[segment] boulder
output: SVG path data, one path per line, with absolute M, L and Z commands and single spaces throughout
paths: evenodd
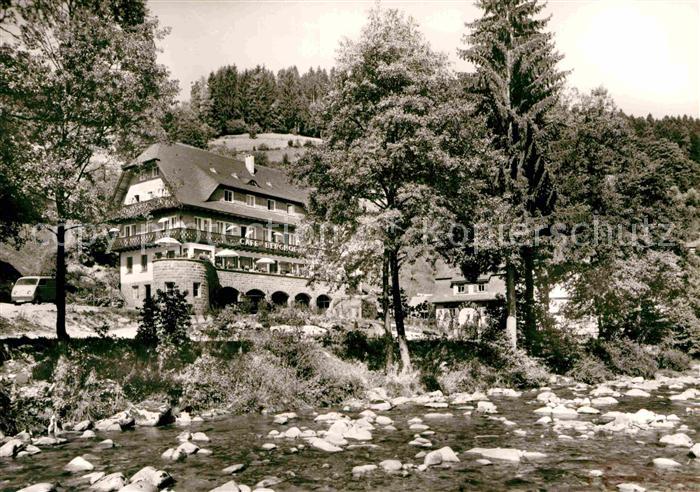
M 676 434 L 666 435 L 661 438 L 659 442 L 663 444 L 674 446 L 691 448 L 693 446 L 693 442 L 689 436 L 683 433 L 678 433 Z
M 86 430 L 81 434 L 80 438 L 87 439 L 91 439 L 96 437 L 96 435 L 94 431 L 90 430 Z
M 47 483 L 38 483 L 18 490 L 17 492 L 56 492 L 57 488 L 56 484 L 45 482 Z
M 460 460 L 454 452 L 450 447 L 445 446 L 436 451 L 436 452 L 440 453 L 443 462 L 459 462 Z
M 623 395 L 630 397 L 650 397 L 651 395 L 647 392 L 643 390 L 635 388 L 629 390 Z
M 93 423 L 89 420 L 83 420 L 73 426 L 73 430 L 77 432 L 82 432 L 86 430 L 90 429 L 93 427 Z
M 125 487 L 127 483 L 126 479 L 122 473 L 113 473 L 105 476 L 93 484 L 92 484 L 90 488 L 100 492 L 115 492 L 120 490 Z
M 428 413 L 424 415 L 424 418 L 429 420 L 432 419 L 448 419 L 453 417 L 453 415 L 454 414 L 445 412 L 446 413 Z
M 578 418 L 578 412 L 575 410 L 561 405 L 552 409 L 551 418 L 557 418 L 561 420 L 567 420 L 574 419 Z
M 111 439 L 105 439 L 97 444 L 98 447 L 104 449 L 108 449 L 116 447 L 115 442 Z
M 66 465 L 64 466 L 64 470 L 73 473 L 88 471 L 92 471 L 94 469 L 94 465 L 93 465 L 84 458 L 82 456 L 78 456 L 72 460 Z
M 285 438 L 294 439 L 298 438 L 302 435 L 302 431 L 297 427 L 295 426 L 290 428 L 286 431 L 283 434 Z
M 393 424 L 393 420 L 390 418 L 386 416 L 377 416 L 375 419 L 375 424 L 384 426 Z
M 395 460 L 389 459 L 390 460 L 385 460 L 379 463 L 379 466 L 385 471 L 389 472 L 393 472 L 398 471 L 402 469 L 402 464 L 399 460 Z
M 196 453 L 199 451 L 199 447 L 191 442 L 187 441 L 188 442 L 184 442 L 177 447 L 175 451 L 178 452 L 183 453 L 186 455 L 191 455 Z
M 439 450 L 435 450 L 430 452 L 426 454 L 424 459 L 424 463 L 423 463 L 426 467 L 439 465 L 443 462 L 442 455 Z
M 107 474 L 104 472 L 93 472 L 82 476 L 81 479 L 83 479 L 88 480 L 90 484 L 93 484 L 105 476 Z
M 146 466 L 134 474 L 129 480 L 130 483 L 141 482 L 147 482 L 159 489 L 173 484 L 175 481 L 169 473 L 163 470 L 158 470 L 151 466 Z
M 544 453 L 532 452 L 528 452 L 512 448 L 472 448 L 466 453 L 478 454 L 486 458 L 495 459 L 511 462 L 519 462 L 521 458 L 532 459 L 537 459 L 545 457 Z
M 696 443 L 690 448 L 689 455 L 694 458 L 700 458 L 700 442 Z
M 341 420 L 345 418 L 345 416 L 337 412 L 330 412 L 325 414 L 321 414 L 315 417 L 314 421 L 319 422 L 325 422 L 332 421 Z
M 119 490 L 119 492 L 158 492 L 159 489 L 150 483 L 145 481 L 137 481 L 127 485 Z
M 277 448 L 277 445 L 276 445 L 272 443 L 265 443 L 261 446 L 263 450 L 269 451 L 273 450 Z
M 309 438 L 308 443 L 313 447 L 320 450 L 327 452 L 337 452 L 342 451 L 342 448 L 338 447 L 323 439 L 317 438 Z
M 492 402 L 488 401 L 479 401 L 477 405 L 476 411 L 482 413 L 497 413 L 497 407 Z
M 388 401 L 382 401 L 384 402 L 373 403 L 369 405 L 370 410 L 381 411 L 386 411 L 391 410 L 392 406 Z
M 622 483 L 617 485 L 617 488 L 619 492 L 645 492 L 646 490 L 645 488 L 637 484 L 633 483 Z
M 225 468 L 221 471 L 225 474 L 234 474 L 245 469 L 246 465 L 241 463 L 238 463 Z
M 614 397 L 608 396 L 604 396 L 606 397 L 601 397 L 595 398 L 591 400 L 591 405 L 594 406 L 605 406 L 617 404 L 619 402 Z
M 583 414 L 598 414 L 601 412 L 600 411 L 590 406 L 586 405 L 585 406 L 579 407 L 577 410 L 578 413 Z
M 191 439 L 192 441 L 203 442 L 209 442 L 210 440 L 208 436 L 203 432 L 196 432 L 191 435 Z
M 172 412 L 172 408 L 168 405 L 156 402 L 147 401 L 135 406 L 131 406 L 128 413 L 133 417 L 135 425 L 140 426 L 146 426 L 150 427 L 166 425 L 175 422 L 175 418 Z
M 342 436 L 347 439 L 351 439 L 355 440 L 364 441 L 372 440 L 372 434 L 367 430 L 363 428 L 359 428 L 355 426 L 351 426 Z
M 241 489 L 235 481 L 232 480 L 220 486 L 210 490 L 210 492 L 242 492 Z
M 0 457 L 13 457 L 17 455 L 21 451 L 25 448 L 25 443 L 18 439 L 13 438 L 0 447 Z
M 429 426 L 419 423 L 414 423 L 416 424 L 412 424 L 409 426 L 409 430 L 420 432 L 424 431 L 429 429 Z
M 366 465 L 362 465 L 356 466 L 352 468 L 352 474 L 355 475 L 360 475 L 364 474 L 369 473 L 377 469 L 377 465 L 372 464 L 368 464 Z
M 654 466 L 661 468 L 671 468 L 681 466 L 680 463 L 679 463 L 674 460 L 666 458 L 654 458 L 653 461 Z

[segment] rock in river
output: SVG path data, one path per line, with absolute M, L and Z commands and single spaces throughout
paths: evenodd
M 679 463 L 674 460 L 666 458 L 655 458 L 653 461 L 654 466 L 661 468 L 671 468 L 681 466 L 680 463 Z
M 353 475 L 361 475 L 372 472 L 373 471 L 377 469 L 377 465 L 372 464 L 368 464 L 366 465 L 361 465 L 353 467 L 352 472 Z
M 147 482 L 159 489 L 170 485 L 175 482 L 171 475 L 167 472 L 163 470 L 158 470 L 151 466 L 146 466 L 132 476 L 129 481 L 132 483 L 143 481 Z
M 115 492 L 120 490 L 125 487 L 127 483 L 126 479 L 122 473 L 113 473 L 103 477 L 92 485 L 91 488 L 100 492 Z
M 685 447 L 689 448 L 693 446 L 693 442 L 690 437 L 683 433 L 678 433 L 676 434 L 666 435 L 661 438 L 659 442 L 663 444 L 666 444 L 674 446 Z
M 13 457 L 23 449 L 24 449 L 25 445 L 21 440 L 17 439 L 11 439 L 3 445 L 0 449 L 0 457 Z
M 389 459 L 390 460 L 385 460 L 381 462 L 380 462 L 379 466 L 384 470 L 388 472 L 393 472 L 398 471 L 402 469 L 402 464 L 399 460 L 395 460 Z
M 54 492 L 57 490 L 55 484 L 51 483 L 38 483 L 18 490 L 17 492 Z
M 64 470 L 74 473 L 94 470 L 94 466 L 84 458 L 82 456 L 78 456 L 72 460 L 66 465 L 65 464 Z
M 329 442 L 319 438 L 311 438 L 307 440 L 311 446 L 320 450 L 327 452 L 338 452 L 343 449 L 330 443 Z

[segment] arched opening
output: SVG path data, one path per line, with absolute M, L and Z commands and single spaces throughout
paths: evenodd
M 318 310 L 324 311 L 329 308 L 331 300 L 328 296 L 322 294 L 317 297 L 316 302 L 316 306 L 320 309 Z
M 286 306 L 289 298 L 289 296 L 287 293 L 280 291 L 276 291 L 271 295 L 271 299 L 274 305 L 279 306 Z
M 295 305 L 302 307 L 308 307 L 310 304 L 310 296 L 304 293 L 300 293 L 296 295 L 294 299 Z
M 261 301 L 264 301 L 265 297 L 265 293 L 257 289 L 253 289 L 246 292 L 246 297 L 249 301 L 251 305 L 250 308 L 251 313 L 256 313 L 259 305 Z
M 222 307 L 233 304 L 237 304 L 239 300 L 239 291 L 232 287 L 223 287 L 218 290 L 217 295 L 217 306 Z

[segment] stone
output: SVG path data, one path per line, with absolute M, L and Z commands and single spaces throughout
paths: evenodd
M 549 403 L 550 402 L 555 403 L 560 401 L 560 398 L 554 393 L 550 391 L 545 391 L 543 392 L 538 394 L 536 398 L 537 401 L 545 403 Z
M 371 410 L 367 409 L 368 410 L 361 411 L 359 415 L 369 420 L 372 420 L 376 418 L 377 417 L 376 413 Z
M 429 429 L 429 426 L 428 426 L 424 424 L 412 424 L 409 426 L 409 430 L 421 432 Z
M 302 432 L 297 426 L 289 428 L 287 431 L 284 432 L 284 437 L 291 439 L 295 439 L 300 437 L 302 436 Z
M 109 492 L 118 491 L 125 487 L 127 483 L 126 479 L 122 473 L 111 473 L 113 474 L 105 475 L 104 477 L 92 484 L 90 488 L 96 490 L 100 492 Z
M 693 446 L 693 442 L 689 436 L 683 433 L 678 433 L 676 434 L 666 435 L 661 438 L 659 442 L 663 444 L 667 444 L 672 446 L 685 447 L 691 448 Z
M 552 409 L 551 417 L 563 420 L 575 419 L 578 418 L 578 412 L 575 410 L 561 405 Z
M 426 454 L 423 464 L 427 467 L 439 465 L 443 462 L 442 455 L 439 450 L 435 450 L 430 452 Z
M 3 445 L 0 449 L 0 457 L 13 457 L 17 455 L 21 451 L 25 448 L 25 443 L 18 439 L 11 439 Z
M 618 491 L 623 492 L 645 492 L 646 490 L 645 488 L 637 484 L 633 483 L 622 483 L 617 485 L 617 487 Z
M 479 401 L 477 405 L 476 411 L 482 413 L 497 413 L 497 407 L 492 402 L 488 401 Z
M 203 442 L 209 442 L 210 440 L 208 436 L 205 433 L 201 432 L 196 432 L 191 435 L 191 439 L 192 441 Z
M 700 458 L 700 442 L 696 443 L 690 448 L 689 455 L 694 458 Z
M 86 430 L 81 434 L 80 438 L 87 439 L 97 438 L 96 437 L 96 435 L 94 431 L 90 430 Z
M 185 459 L 187 456 L 187 454 L 179 449 L 170 448 L 164 452 L 161 456 L 163 459 L 175 461 L 179 461 Z
M 517 429 L 513 431 L 514 434 L 518 436 L 522 437 L 527 435 L 527 431 L 521 429 Z
M 77 432 L 82 432 L 86 430 L 90 429 L 93 427 L 93 423 L 89 420 L 83 420 L 73 426 L 73 430 Z
M 384 416 L 377 416 L 375 420 L 376 424 L 384 426 L 393 424 L 393 420 L 391 418 Z
M 155 402 L 143 402 L 138 405 L 130 407 L 129 414 L 133 417 L 135 425 L 140 426 L 145 426 L 150 427 L 166 425 L 175 422 L 175 418 L 172 412 L 172 408 L 168 405 Z
M 552 418 L 548 416 L 544 416 L 542 417 L 536 421 L 536 424 L 542 425 L 546 425 L 552 422 Z
M 396 407 L 407 403 L 411 400 L 410 399 L 406 397 L 397 397 L 390 400 L 392 407 Z
M 118 492 L 158 492 L 159 489 L 150 483 L 145 481 L 137 481 L 127 485 L 119 490 Z
M 582 406 L 577 409 L 577 412 L 581 414 L 598 414 L 601 412 L 600 411 L 590 406 Z
M 453 413 L 429 413 L 424 415 L 424 418 L 429 420 L 432 419 L 448 419 L 453 417 Z
M 64 470 L 73 473 L 88 471 L 92 471 L 94 469 L 94 465 L 93 465 L 84 458 L 82 456 L 78 456 L 72 460 L 66 465 L 64 466 Z
M 262 449 L 265 450 L 270 451 L 276 449 L 277 447 L 275 444 L 271 443 L 266 443 L 262 445 Z
M 134 474 L 129 480 L 130 483 L 141 482 L 146 482 L 159 489 L 173 484 L 175 481 L 169 473 L 163 470 L 158 470 L 151 466 L 146 466 Z
M 358 428 L 354 426 L 344 433 L 343 437 L 347 439 L 351 439 L 355 440 L 364 441 L 372 440 L 372 434 L 367 430 L 362 428 Z
M 56 492 L 57 488 L 56 484 L 46 482 L 44 483 L 39 483 L 17 490 L 17 492 Z
M 246 465 L 241 463 L 238 463 L 225 468 L 221 471 L 225 474 L 234 474 L 245 469 Z
M 593 477 L 600 477 L 603 475 L 603 471 L 598 469 L 594 469 L 589 471 L 589 475 Z
M 442 461 L 445 462 L 458 462 L 460 461 L 456 454 L 454 452 L 450 447 L 445 446 L 445 447 L 438 449 L 436 452 L 440 453 L 442 457 Z
M 277 415 L 273 420 L 273 422 L 274 424 L 283 425 L 287 424 L 288 420 L 289 420 L 288 417 L 287 417 L 283 415 Z
M 546 407 L 541 407 L 534 410 L 534 413 L 544 415 L 551 415 L 552 411 L 552 408 L 550 407 L 544 406 Z
M 420 437 L 418 437 L 408 443 L 410 445 L 427 448 L 432 447 L 432 443 L 428 440 L 424 438 Z
M 662 468 L 671 468 L 681 466 L 680 463 L 679 463 L 674 460 L 666 458 L 654 458 L 653 461 L 654 466 Z
M 601 397 L 592 399 L 591 401 L 591 405 L 594 406 L 605 406 L 617 404 L 619 402 L 614 397 L 608 396 L 604 396 L 606 397 Z
M 309 438 L 308 443 L 313 447 L 320 450 L 327 452 L 337 452 L 342 451 L 342 448 L 338 447 L 323 439 L 317 438 Z
M 522 451 L 511 448 L 473 448 L 465 452 L 472 454 L 478 454 L 487 458 L 495 459 L 512 462 L 520 462 L 522 455 Z
M 673 401 L 685 401 L 690 399 L 694 399 L 700 397 L 700 391 L 693 388 L 691 388 L 679 394 L 672 395 L 668 398 Z
M 372 464 L 368 464 L 366 465 L 362 465 L 353 467 L 352 470 L 352 474 L 355 475 L 360 475 L 368 473 L 373 471 L 377 469 L 377 465 Z
M 394 472 L 398 471 L 402 469 L 402 464 L 399 460 L 395 460 L 389 459 L 390 460 L 385 460 L 379 463 L 379 465 L 384 471 L 389 472 Z
M 26 453 L 26 455 L 34 455 L 40 453 L 41 453 L 41 449 L 36 446 L 29 444 L 30 445 L 26 445 L 26 446 L 22 452 L 22 453 Z
M 388 401 L 384 401 L 384 402 L 370 404 L 369 407 L 371 410 L 380 411 L 386 411 L 391 410 L 392 406 Z
M 220 486 L 210 490 L 210 492 L 242 492 L 241 489 L 235 481 L 232 480 Z
M 199 447 L 191 442 L 188 441 L 181 444 L 176 448 L 176 452 L 178 451 L 187 455 L 191 455 L 196 453 L 199 451 Z
M 104 477 L 107 474 L 104 472 L 93 472 L 80 477 L 83 479 L 88 480 L 90 484 L 92 484 Z
M 53 437 L 49 436 L 43 436 L 35 439 L 32 439 L 32 443 L 38 446 L 53 446 L 65 443 L 67 439 Z
M 330 412 L 325 414 L 321 414 L 315 417 L 314 421 L 319 422 L 323 422 L 341 420 L 345 418 L 343 415 L 337 412 Z
M 492 465 L 492 463 L 490 460 L 481 458 L 474 461 L 478 464 L 483 466 Z
M 651 395 L 647 392 L 643 390 L 635 388 L 629 390 L 623 395 L 630 397 L 650 397 Z

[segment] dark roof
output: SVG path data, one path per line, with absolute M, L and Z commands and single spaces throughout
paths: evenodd
M 180 143 L 166 144 L 160 143 L 152 145 L 139 155 L 136 160 L 125 167 L 125 169 L 154 160 L 158 160 L 158 166 L 164 177 L 178 201 L 185 205 L 196 206 L 218 210 L 222 204 L 209 200 L 215 190 L 221 186 L 282 199 L 295 203 L 306 204 L 309 192 L 293 184 L 287 174 L 283 171 L 255 164 L 255 175 L 249 173 L 243 160 L 223 156 L 204 150 Z M 236 208 L 235 204 L 227 203 L 226 212 L 234 212 L 231 208 Z M 250 209 L 245 209 L 244 213 L 250 216 Z

